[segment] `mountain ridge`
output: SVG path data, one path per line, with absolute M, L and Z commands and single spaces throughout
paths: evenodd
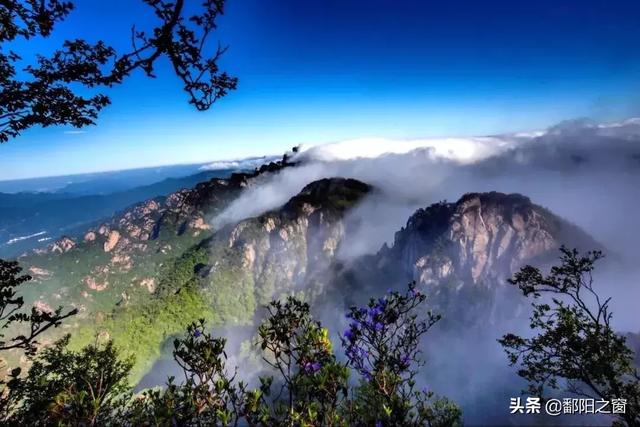
M 337 290 L 349 294 L 343 301 L 380 293 L 380 287 L 404 286 L 408 280 L 417 280 L 420 287 L 433 286 L 438 282 L 457 281 L 472 284 L 505 275 L 523 262 L 537 261 L 537 255 L 553 253 L 564 233 L 589 243 L 593 242 L 585 233 L 531 202 L 526 196 L 494 193 L 467 193 L 454 203 L 440 202 L 416 211 L 396 234 L 392 248 L 384 246 L 377 254 L 364 257 L 345 267 L 338 256 L 338 249 L 352 238 L 345 215 L 368 196 L 376 192 L 376 188 L 357 180 L 337 177 L 321 179 L 308 184 L 279 208 L 216 229 L 206 220 L 219 212 L 254 182 L 262 174 L 258 171 L 253 174 L 234 174 L 228 179 L 214 179 L 174 193 L 161 200 L 154 199 L 139 203 L 86 232 L 81 240 L 60 239 L 46 250 L 21 259 L 30 273 L 36 278 L 30 300 L 36 307 L 50 308 L 63 303 L 79 309 L 79 315 L 63 326 L 62 332 L 73 332 L 72 345 L 78 347 L 98 337 L 110 337 L 125 348 L 135 349 L 141 359 L 134 374 L 137 378 L 159 357 L 164 342 L 191 321 L 204 317 L 215 326 L 250 325 L 262 305 L 274 298 L 293 293 L 308 299 L 321 299 Z M 283 165 L 275 165 L 262 171 L 277 173 Z

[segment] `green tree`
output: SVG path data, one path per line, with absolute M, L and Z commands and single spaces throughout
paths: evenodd
M 52 345 L 43 349 L 33 358 L 33 364 L 29 370 L 27 376 L 14 385 L 20 401 L 19 406 L 10 423 L 36 426 L 59 425 L 79 425 L 92 426 L 112 424 L 113 417 L 128 399 L 129 386 L 126 380 L 134 362 L 130 359 L 122 360 L 111 340 L 103 344 L 98 343 L 87 346 L 78 352 L 70 351 L 67 347 L 69 335 Z
M 226 340 L 222 338 L 216 338 L 206 332 L 204 319 L 188 327 L 186 336 L 175 340 L 173 354 L 174 358 L 184 373 L 184 381 L 180 384 L 176 384 L 173 377 L 169 378 L 164 390 L 155 389 L 147 390 L 130 402 L 117 417 L 130 425 L 170 425 L 193 426 L 237 426 L 244 414 L 244 399 L 246 386 L 243 382 L 235 383 L 236 372 L 229 373 L 226 365 L 227 357 L 225 350 Z
M 461 424 L 462 413 L 456 404 L 445 398 L 436 396 L 433 391 L 417 387 L 416 381 L 418 370 L 424 363 L 421 359 L 420 340 L 441 317 L 430 312 L 421 315 L 418 309 L 427 297 L 417 290 L 414 283 L 410 283 L 408 291 L 404 294 L 391 291 L 382 298 L 371 299 L 366 307 L 352 307 L 347 315 L 350 321 L 349 328 L 344 332 L 342 341 L 349 363 L 362 377 L 355 389 L 347 411 L 350 425 L 363 426 L 455 426 Z
M 377 300 L 372 300 L 367 308 L 352 308 L 348 316 L 352 323 L 343 340 L 348 362 L 337 361 L 327 329 L 311 317 L 309 304 L 292 297 L 282 301 L 272 301 L 267 308 L 268 315 L 259 327 L 257 344 L 263 352 L 264 361 L 274 370 L 274 375 L 259 377 L 260 387 L 251 391 L 243 381 L 237 381 L 237 370 L 227 368 L 226 340 L 207 333 L 204 319 L 190 325 L 185 336 L 174 341 L 174 359 L 184 372 L 183 382 L 178 383 L 170 376 L 165 387 L 150 389 L 134 395 L 127 381 L 134 361 L 122 358 L 111 340 L 93 343 L 76 352 L 68 348 L 69 336 L 29 356 L 32 366 L 26 376 L 13 378 L 8 385 L 14 404 L 1 420 L 8 424 L 77 426 L 117 425 L 254 426 L 451 426 L 460 424 L 461 416 L 459 408 L 447 399 L 437 398 L 430 390 L 417 391 L 415 385 L 417 370 L 420 338 L 439 318 L 430 314 L 423 320 L 415 311 L 425 298 L 411 285 L 407 294 L 391 293 Z M 364 377 L 355 387 L 349 384 L 350 367 Z
M 272 377 L 261 377 L 261 388 L 248 395 L 248 418 L 254 425 L 329 426 L 344 425 L 344 418 L 341 414 L 341 405 L 348 394 L 347 382 L 349 373 L 347 367 L 336 360 L 328 330 L 312 318 L 309 305 L 293 297 L 288 297 L 284 302 L 273 301 L 267 308 L 269 314 L 258 330 L 258 344 L 264 352 L 263 360 L 276 371 L 277 381 Z
M 224 0 L 201 0 L 199 13 L 187 16 L 185 0 L 141 0 L 151 9 L 157 20 L 156 26 L 148 30 L 133 26 L 129 36 L 132 46 L 128 52 L 120 52 L 103 41 L 92 43 L 82 39 L 65 40 L 61 47 L 48 57 L 39 54 L 34 58 L 25 58 L 14 50 L 16 40 L 50 36 L 58 23 L 66 19 L 74 7 L 73 2 L 60 0 L 8 0 L 0 2 L 0 144 L 16 137 L 23 131 L 34 126 L 70 125 L 78 127 L 94 124 L 101 110 L 111 103 L 108 96 L 95 90 L 120 84 L 138 69 L 150 78 L 155 77 L 154 67 L 160 58 L 166 58 L 189 96 L 189 102 L 198 110 L 206 110 L 217 100 L 236 88 L 237 79 L 219 70 L 218 60 L 227 49 L 219 46 L 212 50 L 208 49 L 205 42 L 217 27 L 216 19 L 223 13 Z
M 595 251 L 580 255 L 577 250 L 561 247 L 560 265 L 552 267 L 548 275 L 543 275 L 539 269 L 531 266 L 524 267 L 509 281 L 522 291 L 525 296 L 532 296 L 534 300 L 530 326 L 537 333 L 533 337 L 527 338 L 513 334 L 504 335 L 499 341 L 504 348 L 512 365 L 519 364 L 518 374 L 529 382 L 529 391 L 536 396 L 544 396 L 545 388 L 557 389 L 564 385 L 568 391 L 579 396 L 605 400 L 626 399 L 626 413 L 617 415 L 616 424 L 640 426 L 640 377 L 633 363 L 634 352 L 627 346 L 625 337 L 612 329 L 611 322 L 610 298 L 603 299 L 595 290 L 593 277 L 594 263 L 602 257 L 601 252 Z M 550 296 L 550 301 L 540 299 L 545 294 Z

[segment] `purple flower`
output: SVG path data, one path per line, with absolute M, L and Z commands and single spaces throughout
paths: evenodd
M 197 338 L 201 336 L 202 334 L 202 332 L 200 330 L 196 329 L 193 334 L 194 337 Z
M 375 332 L 376 331 L 382 331 L 383 327 L 384 327 L 382 323 L 378 322 L 377 321 L 374 325 Z
M 378 420 L 377 422 L 376 420 L 375 427 L 381 427 L 383 426 L 382 422 Z
M 306 362 L 303 366 L 304 371 L 308 373 L 314 373 L 320 370 L 322 366 L 319 362 Z
M 352 329 L 348 329 L 344 332 L 343 336 L 350 341 L 354 341 L 355 337 L 355 335 Z
M 400 366 L 402 367 L 400 368 L 406 368 L 409 366 L 410 358 L 408 355 L 406 355 L 402 357 Z

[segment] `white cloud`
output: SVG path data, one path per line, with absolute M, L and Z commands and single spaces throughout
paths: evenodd
M 200 170 L 250 170 L 272 161 L 279 160 L 280 156 L 264 156 L 262 157 L 255 157 L 233 160 L 225 160 L 215 161 L 201 167 Z
M 293 159 L 320 161 L 327 162 L 331 161 L 348 160 L 379 157 L 388 154 L 405 154 L 418 149 L 424 150 L 433 160 L 438 159 L 452 160 L 463 164 L 478 161 L 497 154 L 520 143 L 540 135 L 541 132 L 533 133 L 480 137 L 460 138 L 397 139 L 375 138 L 360 138 L 311 147 L 303 151 Z
M 599 126 L 578 121 L 563 123 L 546 131 L 473 138 L 395 140 L 379 138 L 352 140 L 318 146 L 304 150 L 295 157 L 301 164 L 270 176 L 265 176 L 213 220 L 214 227 L 218 227 L 277 208 L 300 191 L 308 183 L 321 178 L 339 176 L 359 179 L 372 185 L 380 191 L 366 201 L 352 213 L 360 217 L 362 225 L 348 254 L 356 255 L 377 250 L 382 243 L 393 238 L 393 233 L 403 225 L 412 211 L 443 199 L 456 200 L 465 192 L 488 191 L 518 192 L 531 197 L 534 202 L 544 205 L 588 230 L 601 242 L 617 251 L 623 251 L 640 238 L 640 230 L 634 223 L 621 228 L 619 219 L 639 209 L 638 202 L 630 195 L 640 184 L 640 127 L 634 119 L 615 126 Z M 616 218 L 608 222 L 602 218 Z

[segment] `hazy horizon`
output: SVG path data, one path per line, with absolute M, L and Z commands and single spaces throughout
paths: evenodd
M 156 164 L 149 164 L 132 167 L 98 170 L 79 171 L 71 173 L 52 175 L 45 174 L 15 178 L 4 178 L 0 169 L 0 183 L 8 183 L 53 178 L 59 178 L 107 174 L 148 169 L 184 166 L 202 166 L 204 171 L 205 166 L 218 163 L 240 163 L 247 160 L 279 157 L 296 145 L 284 149 L 279 153 L 265 153 L 257 152 L 247 156 L 237 157 L 216 158 L 194 162 L 179 162 Z M 380 138 L 370 135 L 366 135 L 342 140 L 326 141 L 311 145 L 297 144 L 303 149 L 307 149 L 349 142 L 366 141 L 366 150 L 380 152 L 380 147 L 375 146 L 378 142 L 391 140 L 400 142 L 413 141 L 420 141 L 445 140 L 453 138 L 461 139 L 490 137 L 513 134 L 526 134 L 541 133 L 552 127 L 566 122 L 579 121 L 590 121 L 597 123 L 594 118 L 581 117 L 579 118 L 570 118 L 558 122 L 550 123 L 546 126 L 533 129 L 512 129 L 508 131 L 484 135 L 473 135 L 455 134 L 432 136 L 422 136 L 402 138 Z M 605 121 L 600 123 L 618 123 L 638 119 L 634 116 L 626 116 L 618 119 Z M 221 167 L 212 169 L 227 169 Z

